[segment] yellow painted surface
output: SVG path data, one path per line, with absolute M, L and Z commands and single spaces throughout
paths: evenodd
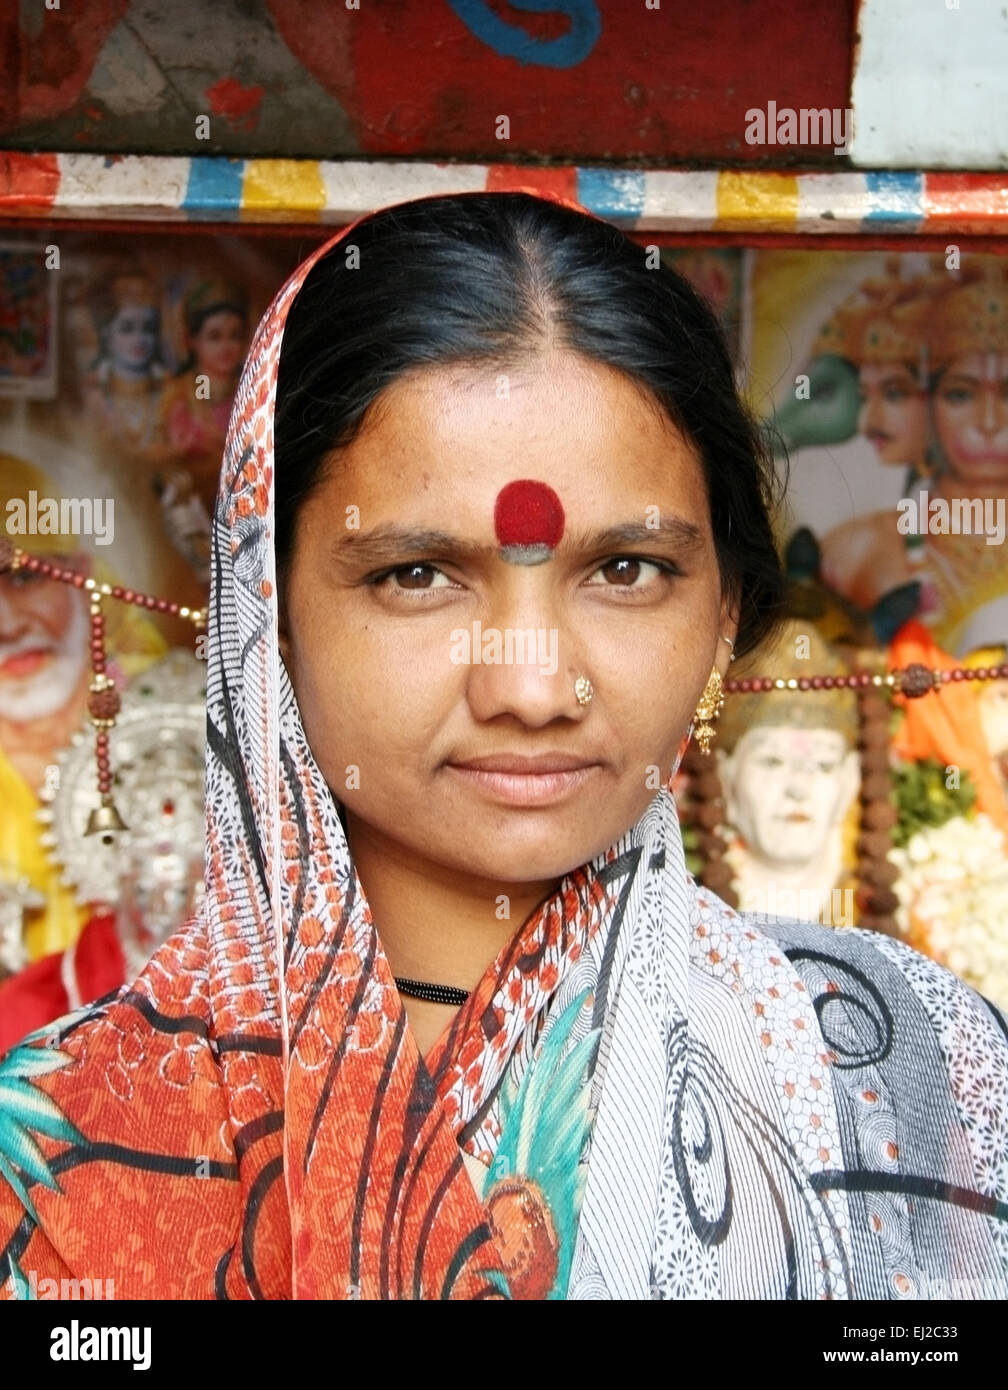
M 318 160 L 249 159 L 245 167 L 242 195 L 242 212 L 262 211 L 307 213 L 319 211 L 325 207 L 326 195 Z
M 748 228 L 756 223 L 787 228 L 796 220 L 798 209 L 798 176 L 775 173 L 724 171 L 719 174 L 717 189 L 717 213 L 719 226 L 726 223 L 738 224 Z

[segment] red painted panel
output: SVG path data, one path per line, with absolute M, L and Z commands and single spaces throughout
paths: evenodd
M 349 9 L 339 0 L 253 0 L 238 39 L 204 0 L 177 0 L 155 24 L 145 6 L 128 15 L 129 0 L 90 0 L 48 11 L 40 0 L 24 10 L 17 35 L 21 66 L 19 112 L 0 113 L 0 132 L 13 147 L 323 157 L 366 154 L 476 159 L 497 163 L 538 159 L 765 164 L 837 167 L 831 148 L 747 145 L 745 112 L 751 108 L 843 108 L 848 104 L 855 0 L 800 5 L 791 0 L 660 0 L 660 9 L 648 9 L 644 0 L 548 0 L 550 11 L 535 14 L 502 0 L 384 0 Z M 156 70 L 150 108 L 137 113 L 102 100 L 113 74 L 140 49 Z M 195 147 L 192 118 L 208 102 L 217 116 L 209 143 Z M 91 80 L 97 58 L 105 52 L 104 84 Z M 500 116 L 510 120 L 509 139 L 497 138 Z M 124 14 L 130 27 L 108 38 Z
M 18 86 L 20 111 L 19 123 L 28 124 L 58 115 L 69 108 L 83 94 L 97 58 L 109 34 L 129 8 L 130 0 L 90 0 L 86 7 L 69 4 L 50 10 L 42 2 L 33 6 L 30 18 L 22 23 L 20 48 L 21 70 Z
M 573 67 L 557 69 L 498 55 L 446 3 L 379 7 L 365 24 L 358 13 L 334 7 L 322 18 L 316 0 L 270 0 L 274 20 L 294 54 L 354 117 L 361 148 L 372 153 L 466 155 L 498 160 L 562 154 L 572 157 L 652 157 L 659 159 L 785 160 L 793 151 L 745 144 L 745 110 L 775 101 L 779 107 L 844 107 L 848 104 L 853 24 L 853 0 L 810 6 L 787 0 L 707 0 L 702 9 L 669 1 L 658 11 L 616 0 L 585 5 L 600 12 L 601 32 L 590 53 Z M 557 14 L 533 15 L 503 3 L 468 7 L 492 11 L 532 38 L 529 50 L 557 33 Z M 332 60 L 337 30 L 353 55 L 349 69 Z M 503 113 L 511 119 L 510 143 L 495 139 L 495 119 Z M 836 162 L 830 149 L 804 151 L 804 163 Z

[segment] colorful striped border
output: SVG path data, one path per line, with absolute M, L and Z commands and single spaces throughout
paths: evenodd
M 517 188 L 560 193 L 580 202 L 587 210 L 634 231 L 700 232 L 713 231 L 828 233 L 954 231 L 965 234 L 996 234 L 1008 231 L 1008 174 L 889 172 L 790 173 L 737 171 L 667 171 L 390 161 L 333 161 L 0 153 L 0 220 L 43 216 L 53 220 L 124 220 L 343 224 L 375 208 L 408 198 L 442 193 Z

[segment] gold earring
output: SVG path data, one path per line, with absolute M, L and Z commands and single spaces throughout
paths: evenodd
M 695 719 L 697 726 L 695 732 L 696 740 L 703 754 L 708 755 L 716 732 L 712 722 L 717 719 L 723 705 L 723 689 L 721 676 L 716 666 L 712 669 L 695 711 Z

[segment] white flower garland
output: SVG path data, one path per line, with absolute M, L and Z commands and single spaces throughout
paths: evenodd
M 893 849 L 887 857 L 902 870 L 894 889 L 900 902 L 895 921 L 910 943 L 942 963 L 999 1006 L 1008 1009 L 1008 862 L 1004 837 L 985 814 L 954 817 L 940 827 L 928 827 L 915 833 L 904 849 Z

